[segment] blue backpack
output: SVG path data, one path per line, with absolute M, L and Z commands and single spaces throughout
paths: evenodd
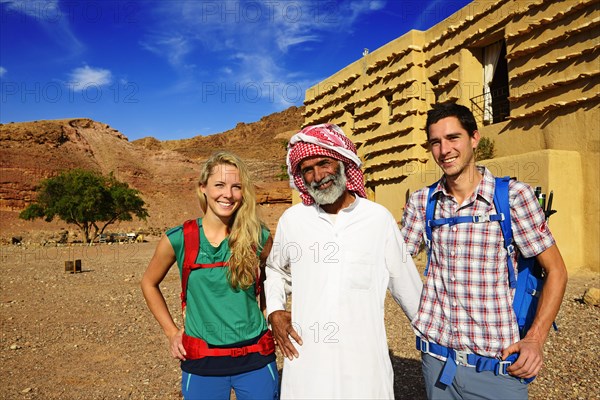
M 511 256 L 515 251 L 511 224 L 509 200 L 509 185 L 510 177 L 497 177 L 494 195 L 494 203 L 497 214 L 486 216 L 460 216 L 433 220 L 437 199 L 432 195 L 439 182 L 437 182 L 429 187 L 426 215 L 425 230 L 426 236 L 425 240 L 427 248 L 427 263 L 425 272 L 427 276 L 430 262 L 431 252 L 432 228 L 447 224 L 451 226 L 462 223 L 480 223 L 499 222 L 504 240 L 504 247 L 507 252 L 507 265 L 510 288 L 516 288 L 514 295 L 513 308 L 519 328 L 520 338 L 524 337 L 531 326 L 536 313 L 539 298 L 543 284 L 542 270 L 535 262 L 535 257 L 525 258 L 521 254 L 518 258 L 518 276 L 515 280 L 515 272 Z

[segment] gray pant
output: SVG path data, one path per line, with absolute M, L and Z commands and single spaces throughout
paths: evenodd
M 509 376 L 497 376 L 491 371 L 476 372 L 475 368 L 458 365 L 455 377 L 453 381 L 452 385 L 447 386 L 439 382 L 439 377 L 444 366 L 444 362 L 437 359 L 428 354 L 422 353 L 422 367 L 428 399 L 449 399 L 462 400 L 481 399 L 524 400 L 528 399 L 528 385 L 520 382 L 520 380 Z

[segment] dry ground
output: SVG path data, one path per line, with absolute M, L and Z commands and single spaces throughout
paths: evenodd
M 1 320 L 0 399 L 179 399 L 179 370 L 177 362 L 169 357 L 165 338 L 145 305 L 139 287 L 140 278 L 153 252 L 155 242 L 139 244 L 85 247 L 36 247 L 26 248 L 7 246 L 0 248 L 0 316 Z M 600 286 L 599 276 L 589 273 L 572 276 L 558 321 L 561 331 L 551 334 L 546 346 L 547 364 L 541 375 L 530 387 L 531 399 L 580 399 L 599 398 L 600 338 L 600 308 L 583 305 L 579 300 L 587 286 Z M 388 299 L 386 317 L 390 350 L 394 367 L 396 399 L 424 398 L 417 351 L 413 347 L 414 338 L 406 319 L 398 306 Z M 163 283 L 164 291 L 172 310 L 178 310 L 179 281 L 174 268 Z M 83 273 L 64 273 L 64 261 L 71 258 L 83 259 Z

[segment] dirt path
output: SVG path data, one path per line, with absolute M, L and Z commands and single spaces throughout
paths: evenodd
M 155 243 L 122 245 L 104 245 L 92 247 L 46 247 L 26 248 L 6 246 L 0 248 L 0 318 L 1 322 L 0 399 L 179 399 L 179 368 L 177 362 L 169 357 L 162 332 L 145 305 L 139 287 L 140 278 L 153 252 Z M 599 277 L 586 273 L 572 277 L 558 321 L 560 332 L 551 334 L 546 346 L 547 364 L 542 374 L 530 387 L 530 398 L 535 399 L 581 399 L 598 398 L 600 359 L 600 309 L 583 305 L 579 301 L 586 286 L 600 286 Z M 418 353 L 413 348 L 414 338 L 408 322 L 397 305 L 388 299 L 386 310 L 388 337 L 395 373 L 395 390 L 397 399 L 424 398 Z M 171 310 L 179 310 L 179 279 L 174 268 L 162 284 Z M 64 273 L 64 261 L 72 258 L 83 259 L 83 273 L 74 274 Z

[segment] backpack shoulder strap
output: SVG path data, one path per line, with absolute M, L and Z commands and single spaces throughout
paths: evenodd
M 436 181 L 436 182 L 429 186 L 428 189 L 427 200 L 425 214 L 425 219 L 424 238 L 427 249 L 427 262 L 425 270 L 423 275 L 427 276 L 431 258 L 432 248 L 431 244 L 432 236 L 431 222 L 434 218 L 435 210 L 437 199 L 434 195 L 434 192 L 438 185 L 440 181 Z
M 182 302 L 182 308 L 185 309 L 187 288 L 187 283 L 192 269 L 196 262 L 200 246 L 200 230 L 197 221 L 194 219 L 185 221 L 183 225 L 184 243 L 184 259 L 181 278 L 182 288 L 181 298 Z
M 507 264 L 509 279 L 510 288 L 515 288 L 517 283 L 515 276 L 514 268 L 511 257 L 515 250 L 513 243 L 513 236 L 511 224 L 509 197 L 509 187 L 510 177 L 507 176 L 503 177 L 496 177 L 495 181 L 494 202 L 497 214 L 501 216 L 499 221 L 504 240 L 504 246 L 507 251 Z
M 196 263 L 196 261 L 200 246 L 200 233 L 199 226 L 196 220 L 194 219 L 185 221 L 183 225 L 184 243 L 184 248 L 185 252 L 184 257 L 184 264 L 192 265 Z

